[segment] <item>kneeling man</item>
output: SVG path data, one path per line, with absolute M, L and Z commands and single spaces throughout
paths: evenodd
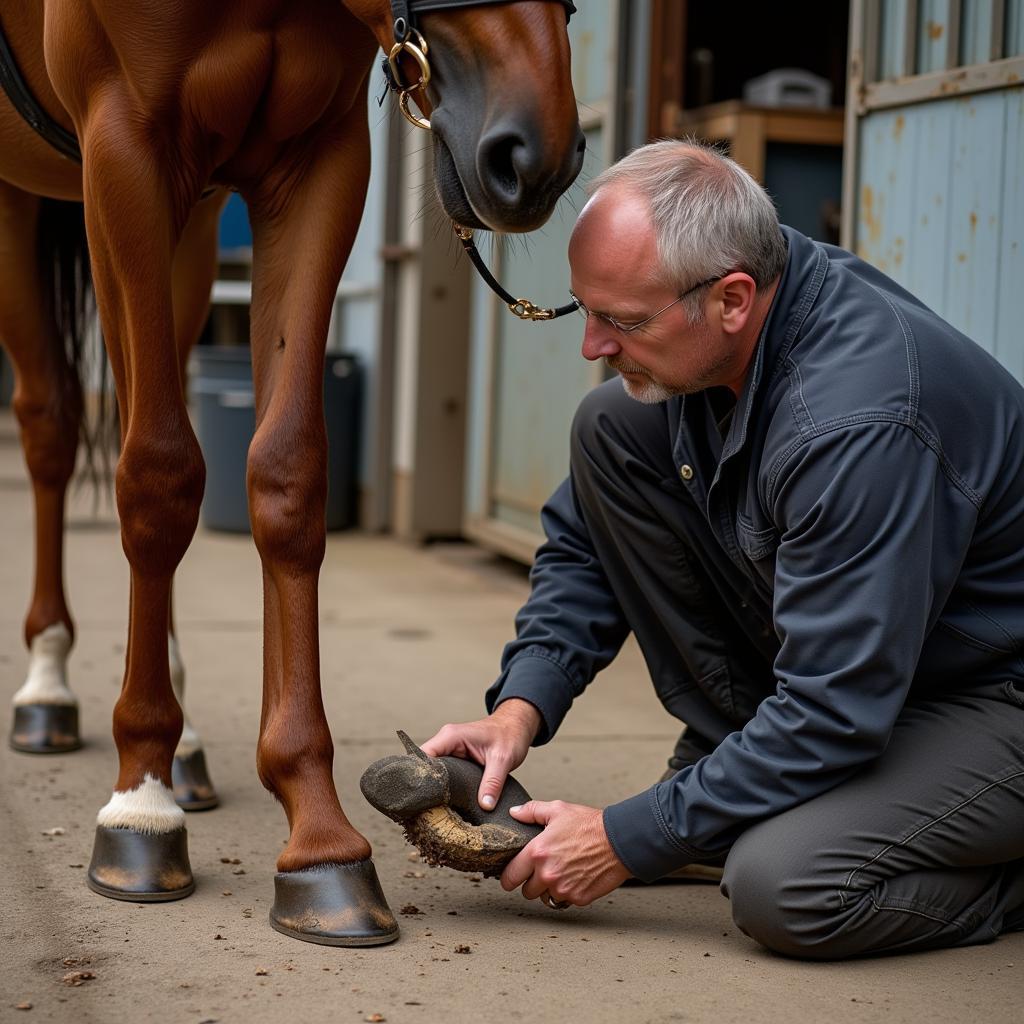
M 598 178 L 569 243 L 573 294 L 586 321 L 582 355 L 603 360 L 621 375 L 587 395 L 572 426 L 571 473 L 542 512 L 546 537 L 531 574 L 532 588 L 481 721 L 446 726 L 423 746 L 428 754 L 469 756 L 486 766 L 479 801 L 489 807 L 531 746 L 551 740 L 571 704 L 634 631 L 663 706 L 686 725 L 662 782 L 604 810 L 557 802 L 528 804 L 517 814 L 546 828 L 506 869 L 502 883 L 553 905 L 588 905 L 632 876 L 651 882 L 688 864 L 724 862 L 723 886 L 739 928 L 775 951 L 802 957 L 833 958 L 979 943 L 1024 926 L 1024 389 L 989 355 L 880 272 L 850 254 L 780 226 L 769 197 L 739 166 L 714 151 L 678 141 L 641 147 Z

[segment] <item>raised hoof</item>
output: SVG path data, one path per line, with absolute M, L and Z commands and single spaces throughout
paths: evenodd
M 474 762 L 452 757 L 429 758 L 402 732 L 398 733 L 409 754 L 380 759 L 367 768 L 360 780 L 361 791 L 370 804 L 403 826 L 406 837 L 417 848 L 428 863 L 499 878 L 505 866 L 542 830 L 539 826 L 521 823 L 510 816 L 509 808 L 530 801 L 529 794 L 512 776 L 508 777 L 497 805 L 491 812 L 481 809 L 476 799 L 484 770 Z
M 275 899 L 270 914 L 270 923 L 274 929 L 293 938 L 323 945 L 356 947 L 387 944 L 398 938 L 399 927 L 381 889 L 372 860 L 368 859 L 348 864 L 327 865 L 294 872 L 280 872 L 275 875 Z
M 191 894 L 195 887 L 188 856 L 186 828 L 164 833 L 150 834 L 128 829 L 97 826 L 93 854 L 87 877 L 87 884 L 94 892 L 110 898 L 134 902 L 163 902 L 181 899 Z
M 199 749 L 185 756 L 174 756 L 172 764 L 172 783 L 175 802 L 184 810 L 190 812 L 208 810 L 218 806 L 219 798 L 209 777 L 206 765 L 204 751 Z
M 79 734 L 79 711 L 77 705 L 43 704 L 15 705 L 10 745 L 16 751 L 39 754 L 65 753 L 79 749 L 81 745 Z

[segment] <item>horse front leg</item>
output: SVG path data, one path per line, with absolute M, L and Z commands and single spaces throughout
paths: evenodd
M 122 446 L 115 481 L 123 547 L 129 563 L 131 587 L 125 676 L 112 719 L 120 769 L 111 799 L 98 813 L 96 839 L 87 881 L 93 890 L 115 899 L 162 901 L 186 896 L 195 888 L 188 859 L 184 814 L 173 800 L 171 762 L 182 728 L 182 712 L 171 687 L 168 645 L 171 579 L 196 529 L 205 476 L 204 463 L 185 408 L 174 328 L 171 281 L 173 252 L 202 177 L 188 183 L 183 165 L 176 165 L 174 182 L 169 181 L 167 164 L 146 124 L 123 115 L 131 100 L 109 89 L 101 107 L 90 111 L 82 137 L 87 228 L 98 302 L 121 414 Z
M 33 593 L 24 624 L 24 637 L 30 653 L 27 677 L 13 697 L 13 724 L 10 740 L 12 748 L 26 753 L 61 753 L 79 747 L 78 703 L 67 682 L 67 662 L 74 636 L 74 627 L 65 596 L 63 570 L 65 493 L 75 465 L 83 400 L 76 359 L 70 355 L 57 323 L 52 283 L 59 233 L 66 232 L 65 242 L 74 240 L 75 228 L 81 234 L 80 213 L 70 204 L 47 203 L 47 229 L 41 230 L 41 199 L 0 181 L 0 338 L 10 355 L 17 379 L 13 404 L 33 493 L 35 545 Z M 73 276 L 65 266 L 64 288 Z M 81 259 L 88 259 L 81 237 Z
M 324 348 L 336 287 L 360 220 L 368 171 L 368 144 L 364 117 L 355 118 L 310 165 L 248 197 L 254 236 L 252 344 L 257 426 L 249 453 L 247 478 L 252 532 L 264 566 L 264 690 L 257 764 L 262 783 L 282 802 L 290 827 L 290 837 L 278 860 L 271 923 L 278 930 L 302 940 L 335 945 L 371 945 L 395 940 L 399 929 L 379 886 L 366 839 L 348 822 L 332 779 L 333 742 L 321 698 L 318 625 L 318 576 L 325 550 L 326 440 L 323 407 Z

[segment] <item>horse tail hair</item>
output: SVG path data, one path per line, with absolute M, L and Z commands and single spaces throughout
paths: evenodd
M 81 465 L 82 476 L 91 483 L 96 494 L 112 480 L 111 459 L 118 435 L 116 406 L 111 400 L 105 351 L 99 331 L 82 203 L 43 198 L 38 223 L 37 248 L 44 299 L 48 299 L 56 332 L 58 365 L 61 370 L 61 389 L 53 398 L 65 408 L 76 410 L 78 436 L 84 450 Z

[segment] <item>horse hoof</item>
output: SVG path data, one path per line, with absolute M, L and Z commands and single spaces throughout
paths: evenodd
M 39 754 L 64 753 L 79 749 L 81 745 L 79 734 L 79 708 L 75 705 L 49 704 L 28 704 L 14 707 L 14 716 L 10 744 L 15 751 Z
M 134 902 L 163 902 L 184 898 L 194 891 L 195 885 L 189 862 L 186 829 L 182 828 L 166 833 L 144 833 L 129 829 L 97 826 L 93 854 L 87 877 L 87 884 L 94 892 L 110 898 Z
M 219 798 L 209 777 L 206 765 L 204 751 L 199 749 L 187 755 L 174 757 L 172 764 L 172 783 L 175 802 L 185 811 L 200 811 L 215 808 L 219 803 Z
M 477 797 L 483 769 L 473 762 L 453 757 L 429 758 L 400 730 L 398 734 L 409 753 L 405 756 L 390 756 L 374 762 L 363 774 L 359 786 L 367 800 L 377 809 L 403 826 L 407 838 L 430 864 L 497 877 L 518 852 L 543 830 L 538 826 L 520 823 L 510 816 L 508 808 L 530 801 L 529 795 L 515 779 L 508 777 L 497 806 L 489 812 L 480 808 Z
M 280 872 L 275 875 L 275 899 L 270 914 L 270 923 L 275 930 L 296 939 L 317 944 L 355 947 L 387 944 L 398 938 L 400 928 L 382 892 L 372 860 L 368 859 L 352 863 L 320 866 L 299 871 Z

